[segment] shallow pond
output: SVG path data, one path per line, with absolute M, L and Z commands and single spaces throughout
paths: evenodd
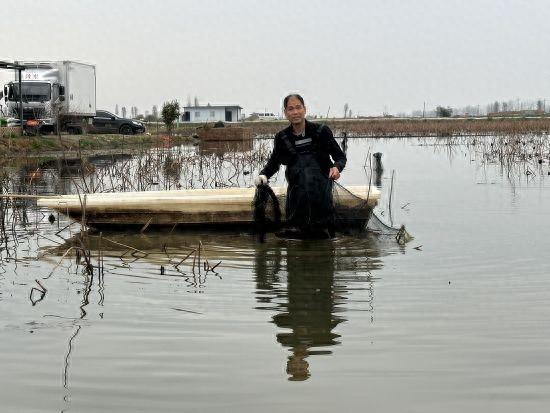
M 92 264 L 102 255 L 104 274 L 85 275 L 83 258 L 78 265 L 72 250 L 62 257 L 75 242 L 81 227 L 64 220 L 48 223 L 49 211 L 27 210 L 26 221 L 6 215 L 6 236 L 2 238 L 0 276 L 0 397 L 3 411 L 39 412 L 264 411 L 356 411 L 361 410 L 426 412 L 499 411 L 545 411 L 550 399 L 550 261 L 547 257 L 550 229 L 550 180 L 548 162 L 511 162 L 486 155 L 492 138 L 477 147 L 442 139 L 349 139 L 348 166 L 341 179 L 343 185 L 368 183 L 370 154 L 382 151 L 384 171 L 380 184 L 384 195 L 376 212 L 382 220 L 405 225 L 415 239 L 402 247 L 389 237 L 341 236 L 332 241 L 289 241 L 271 237 L 260 245 L 247 233 L 147 231 L 143 234 L 106 232 L 88 237 Z M 177 265 L 201 243 L 201 257 L 216 271 L 192 270 L 190 258 Z M 46 180 L 36 187 L 45 191 L 71 190 L 77 181 L 66 177 L 54 183 Z M 248 186 L 255 173 L 253 166 L 234 180 Z M 96 185 L 106 163 L 95 162 Z M 153 183 L 164 188 L 178 184 L 168 180 Z M 43 296 L 38 289 L 37 279 L 48 290 Z

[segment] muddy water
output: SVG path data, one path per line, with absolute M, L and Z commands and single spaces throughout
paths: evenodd
M 48 211 L 27 210 L 25 226 L 19 218 L 2 241 L 0 275 L 0 395 L 3 411 L 39 412 L 156 411 L 353 411 L 360 410 L 430 412 L 545 410 L 550 400 L 550 287 L 548 251 L 550 227 L 550 182 L 547 163 L 531 166 L 527 175 L 526 164 L 503 165 L 464 145 L 448 146 L 437 140 L 356 140 L 348 141 L 349 166 L 341 178 L 344 185 L 365 183 L 366 155 L 382 151 L 384 170 L 380 182 L 384 195 L 377 212 L 383 220 L 390 221 L 389 192 L 392 187 L 391 218 L 395 225 L 405 223 L 415 239 L 402 248 L 390 239 L 371 236 L 340 237 L 333 241 L 286 241 L 271 237 L 261 246 L 245 233 L 180 232 L 106 233 L 86 238 L 94 265 L 102 251 L 104 274 L 87 275 L 71 251 L 63 261 L 61 257 L 76 241 L 79 225 L 64 228 L 68 221 L 48 223 Z M 210 267 L 221 262 L 214 272 L 192 269 L 192 258 L 178 265 L 201 242 L 201 263 L 207 259 Z M 55 184 L 41 183 L 43 190 L 71 190 L 76 181 L 65 178 Z M 43 298 L 37 290 L 36 278 L 48 289 Z M 254 173 L 239 176 L 243 185 Z

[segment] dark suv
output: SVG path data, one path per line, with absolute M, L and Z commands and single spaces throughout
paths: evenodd
M 112 133 L 129 134 L 144 133 L 145 129 L 144 124 L 138 121 L 119 117 L 109 112 L 101 110 L 98 110 L 89 129 L 89 133 Z

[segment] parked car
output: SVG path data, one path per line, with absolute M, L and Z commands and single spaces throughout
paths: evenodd
M 143 123 L 132 119 L 122 118 L 107 111 L 98 110 L 95 117 L 93 119 L 92 124 L 89 128 L 89 133 L 113 133 L 127 134 L 145 133 L 145 128 Z

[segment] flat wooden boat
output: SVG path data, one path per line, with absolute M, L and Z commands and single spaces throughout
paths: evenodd
M 222 188 L 220 189 L 199 189 L 160 191 L 105 193 L 51 196 L 38 198 L 37 205 L 50 208 L 93 227 L 107 226 L 156 225 L 214 225 L 249 224 L 253 223 L 252 204 L 256 188 Z M 372 186 L 350 186 L 338 199 L 339 206 L 355 211 L 359 200 L 364 204 L 363 210 L 370 210 L 376 205 L 380 196 L 380 191 Z M 271 187 L 279 200 L 283 214 L 287 187 Z M 366 219 L 358 215 L 357 219 Z

